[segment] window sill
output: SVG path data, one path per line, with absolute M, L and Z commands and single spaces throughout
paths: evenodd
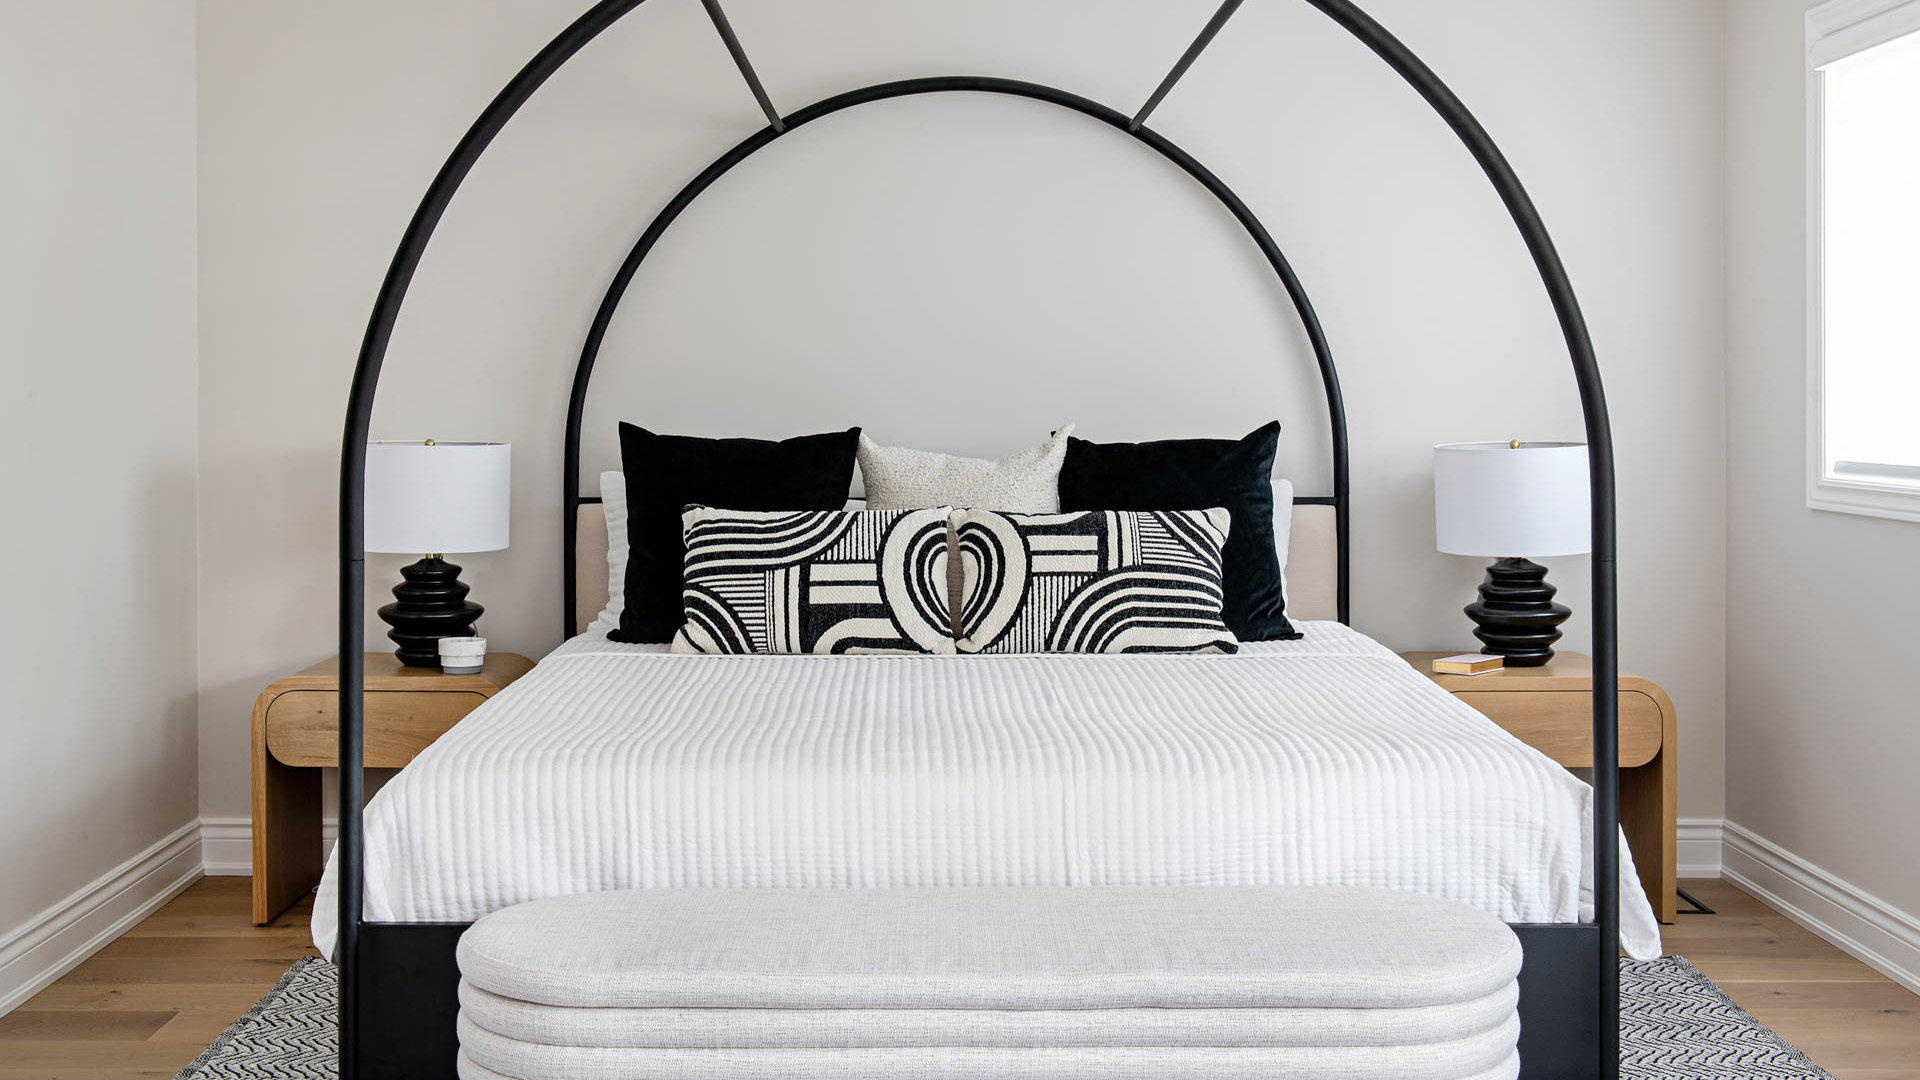
M 1837 479 L 1830 476 L 1809 479 L 1806 504 L 1810 509 L 1910 521 L 1920 522 L 1920 485 L 1877 483 Z

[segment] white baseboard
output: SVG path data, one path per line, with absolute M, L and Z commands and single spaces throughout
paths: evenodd
M 200 823 L 204 872 L 209 876 L 250 876 L 252 871 L 252 832 L 250 818 L 201 818 Z M 323 850 L 330 850 L 337 833 L 337 819 L 329 816 L 322 821 Z
M 201 832 L 204 873 L 210 876 L 250 876 L 252 864 L 251 841 L 251 823 L 249 818 L 201 818 L 199 824 Z
M 143 919 L 202 876 L 201 825 L 194 820 L 46 910 L 0 940 L 0 1015 L 5 1015 Z
M 1801 925 L 1914 992 L 1920 993 L 1920 920 L 1731 821 L 1724 824 L 1723 877 Z
M 1717 878 L 1721 876 L 1723 861 L 1723 842 L 1724 820 L 1719 818 L 1703 819 L 1683 819 L 1678 820 L 1677 841 L 1677 875 L 1681 878 Z

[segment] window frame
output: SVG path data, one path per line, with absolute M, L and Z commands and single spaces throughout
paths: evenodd
M 1825 66 L 1920 30 L 1920 0 L 1832 0 L 1806 13 L 1807 393 L 1806 505 L 1811 509 L 1920 522 L 1920 482 L 1877 482 L 1869 477 L 1841 478 L 1828 469 L 1825 342 Z

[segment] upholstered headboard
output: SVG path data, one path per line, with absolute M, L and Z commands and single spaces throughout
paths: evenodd
M 1293 508 L 1288 560 L 1285 568 L 1288 615 L 1298 619 L 1329 620 L 1337 618 L 1337 578 L 1338 556 L 1334 506 L 1296 503 Z M 575 633 L 583 632 L 605 606 L 608 594 L 606 520 L 602 503 L 581 503 L 577 510 Z

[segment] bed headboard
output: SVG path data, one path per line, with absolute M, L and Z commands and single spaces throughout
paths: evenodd
M 1296 502 L 1293 508 L 1288 560 L 1285 569 L 1287 615 L 1297 619 L 1330 620 L 1338 618 L 1338 553 L 1335 506 L 1325 503 Z M 605 606 L 608 595 L 607 565 L 608 543 L 604 505 L 597 499 L 577 505 L 574 562 L 579 569 L 574 578 L 574 633 L 583 632 Z
M 585 557 L 589 548 L 605 548 L 604 529 L 599 507 L 581 493 L 581 440 L 586 398 L 600 348 L 615 313 L 644 260 L 680 214 L 723 175 L 785 133 L 836 112 L 871 102 L 925 94 L 986 93 L 1035 100 L 1075 112 L 1122 132 L 1185 172 L 1235 218 L 1275 274 L 1297 313 L 1315 356 L 1328 410 L 1333 472 L 1330 495 L 1295 500 L 1293 549 L 1288 563 L 1288 610 L 1310 618 L 1348 619 L 1350 596 L 1348 559 L 1349 457 L 1344 406 L 1330 346 L 1299 277 L 1262 223 L 1222 180 L 1179 147 L 1139 121 L 1098 103 L 1054 88 L 1012 80 L 979 76 L 947 76 L 903 80 L 854 90 L 820 101 L 736 144 L 695 176 L 663 207 L 636 240 L 608 286 L 586 336 L 575 372 L 566 425 L 563 474 L 563 623 L 571 633 L 592 620 L 604 602 L 604 585 L 599 579 L 605 556 Z

